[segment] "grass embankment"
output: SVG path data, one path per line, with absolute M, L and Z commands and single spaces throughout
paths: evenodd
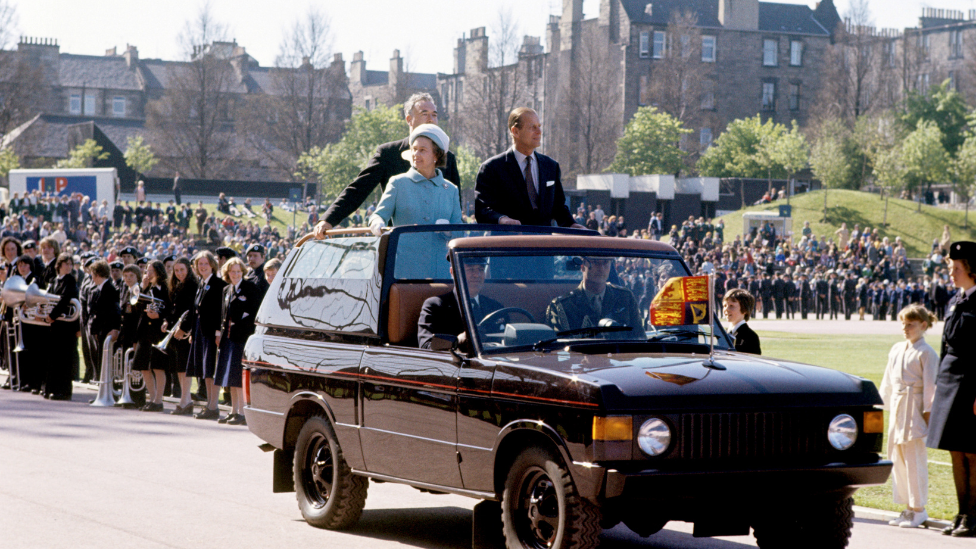
M 889 198 L 886 227 L 881 226 L 884 215 L 885 202 L 876 194 L 850 190 L 830 190 L 827 197 L 828 209 L 827 223 L 821 223 L 823 216 L 824 191 L 815 191 L 791 197 L 793 229 L 798 241 L 805 221 L 809 221 L 811 229 L 819 237 L 835 238 L 834 232 L 846 221 L 849 230 L 857 223 L 862 227 L 878 228 L 881 235 L 886 236 L 893 242 L 896 237 L 901 237 L 911 258 L 925 257 L 930 253 L 932 241 L 941 237 L 944 225 L 949 224 L 953 240 L 976 240 L 976 212 L 970 212 L 969 229 L 964 229 L 964 212 L 923 205 L 919 214 L 917 202 Z M 753 206 L 722 216 L 726 227 L 726 241 L 743 231 L 742 212 L 777 211 L 779 206 L 787 203 L 784 199 L 760 206 Z
M 839 336 L 810 335 L 765 331 L 759 331 L 764 355 L 832 368 L 871 380 L 880 388 L 889 350 L 893 344 L 904 340 L 895 324 L 891 322 L 893 335 L 889 336 L 869 336 L 861 335 Z M 950 520 L 957 514 L 957 505 L 951 470 L 949 452 L 929 449 L 929 500 L 927 511 L 931 517 Z M 855 503 L 862 506 L 901 512 L 905 508 L 892 502 L 892 485 L 890 477 L 886 485 L 862 488 L 855 494 Z M 939 336 L 928 335 L 925 340 L 938 351 L 940 341 Z M 887 410 L 885 416 L 886 434 L 888 417 Z M 887 448 L 885 439 L 883 450 Z

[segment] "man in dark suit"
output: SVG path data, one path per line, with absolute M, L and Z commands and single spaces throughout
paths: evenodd
M 513 140 L 513 148 L 484 162 L 481 166 L 477 177 L 475 191 L 475 210 L 478 223 L 550 226 L 554 220 L 561 227 L 586 228 L 576 223 L 565 201 L 559 165 L 553 159 L 535 152 L 541 143 L 542 131 L 541 121 L 534 110 L 520 106 L 509 114 L 508 126 Z
M 418 322 L 418 343 L 420 348 L 429 349 L 435 334 L 458 335 L 459 345 L 463 345 L 467 339 L 456 293 L 453 291 L 443 295 L 429 298 L 424 303 Z M 472 325 L 475 326 L 491 313 L 504 307 L 501 303 L 480 294 L 486 277 L 487 258 L 470 258 L 465 260 L 464 271 L 465 286 L 469 297 L 472 316 Z
M 324 238 L 326 231 L 332 229 L 361 206 L 378 185 L 383 190 L 391 177 L 407 172 L 411 163 L 401 155 L 410 149 L 408 138 L 404 139 L 383 144 L 377 147 L 376 152 L 353 182 L 346 187 L 326 212 L 323 220 L 315 225 L 315 238 Z M 415 93 L 404 103 L 405 119 L 411 130 L 423 124 L 437 124 L 438 118 L 437 109 L 432 97 L 426 93 Z M 455 155 L 447 150 L 446 166 L 441 169 L 444 179 L 460 187 L 460 179 Z
M 609 276 L 612 269 L 613 259 L 604 257 L 583 257 L 581 267 L 583 277 L 580 286 L 563 296 L 557 297 L 551 301 L 546 312 L 546 322 L 558 332 L 600 326 L 603 320 L 608 319 L 618 325 L 632 328 L 628 331 L 608 332 L 605 337 L 612 339 L 646 339 L 644 323 L 638 310 L 635 297 L 628 289 L 608 283 Z

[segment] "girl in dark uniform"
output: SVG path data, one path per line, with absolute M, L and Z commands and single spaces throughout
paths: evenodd
M 973 270 L 976 265 L 976 242 L 963 241 L 951 244 L 949 254 L 951 278 L 958 291 L 949 303 L 949 312 L 944 324 L 939 369 L 927 440 L 927 447 L 950 451 L 959 511 L 952 524 L 942 534 L 958 537 L 973 537 L 976 533 L 976 370 L 972 367 L 976 361 L 976 319 L 976 277 Z
M 7 349 L 9 338 L 7 334 L 13 329 L 12 322 L 13 307 L 6 307 L 3 317 L 3 337 L 0 337 L 0 344 L 3 348 L 3 360 L 10 359 L 11 364 L 7 364 L 9 375 L 7 382 L 3 385 L 3 389 L 19 388 L 21 381 L 16 378 L 16 368 L 15 364 L 16 356 L 12 353 L 12 349 Z M 0 240 L 0 285 L 6 281 L 14 267 L 14 263 L 21 254 L 22 250 L 19 240 L 11 236 L 7 236 Z
M 219 396 L 214 384 L 217 356 L 217 337 L 221 328 L 221 320 L 223 291 L 226 284 L 217 273 L 217 260 L 209 251 L 200 251 L 193 259 L 193 266 L 199 279 L 197 292 L 194 303 L 194 316 L 186 320 L 182 329 L 192 332 L 190 355 L 186 368 L 186 375 L 190 378 L 195 377 L 206 385 L 207 403 L 206 408 L 194 416 L 198 419 L 219 419 L 218 400 Z M 184 401 L 190 397 L 184 391 Z
M 73 274 L 74 266 L 72 256 L 67 253 L 61 253 L 54 262 L 56 276 L 48 290 L 49 293 L 60 296 L 60 300 L 45 319 L 50 326 L 49 351 L 50 355 L 46 370 L 45 389 L 45 397 L 54 400 L 70 400 L 72 393 L 72 378 L 78 362 L 78 342 L 79 324 L 77 320 L 72 322 L 58 321 L 59 318 L 66 315 L 70 306 L 70 301 L 78 297 L 79 291 Z
M 141 293 L 151 296 L 159 300 L 159 305 L 155 306 L 140 302 L 139 306 L 142 312 L 139 323 L 134 348 L 133 369 L 140 371 L 146 384 L 146 396 L 147 404 L 141 408 L 142 411 L 157 412 L 163 411 L 163 395 L 165 387 L 165 373 L 168 361 L 167 356 L 153 347 L 163 338 L 163 316 L 171 308 L 168 292 L 165 267 L 161 261 L 155 260 L 148 264 L 141 286 Z
M 193 305 L 197 290 L 197 280 L 191 269 L 190 261 L 184 257 L 180 257 L 173 263 L 173 271 L 169 281 L 173 306 L 168 312 L 168 328 L 172 329 L 185 312 L 184 321 L 193 313 Z M 170 361 L 171 371 L 177 374 L 181 390 L 181 404 L 171 413 L 175 415 L 193 415 L 193 407 L 190 393 L 192 378 L 187 377 L 186 370 L 190 348 L 189 334 L 178 327 L 169 345 L 168 354 Z
M 245 265 L 241 259 L 236 257 L 227 261 L 222 269 L 223 280 L 227 283 L 223 293 L 221 331 L 217 341 L 219 350 L 215 380 L 216 385 L 230 388 L 232 407 L 232 413 L 217 422 L 233 425 L 242 425 L 247 423 L 241 413 L 243 404 L 242 383 L 243 366 L 242 361 L 244 346 L 249 336 L 253 333 L 255 328 L 254 321 L 259 304 L 259 289 L 254 283 L 244 279 Z

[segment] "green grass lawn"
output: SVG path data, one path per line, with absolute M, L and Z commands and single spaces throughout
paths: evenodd
M 797 334 L 767 331 L 759 331 L 763 355 L 827 367 L 869 379 L 880 387 L 890 348 L 893 344 L 904 340 L 894 323 L 892 323 L 892 336 L 867 336 L 863 335 L 835 336 Z M 929 449 L 929 500 L 927 511 L 931 517 L 951 520 L 958 513 L 950 466 L 930 462 L 950 463 L 950 457 L 947 451 Z M 905 507 L 895 505 L 892 501 L 891 479 L 884 485 L 860 489 L 855 495 L 856 504 L 868 507 L 898 511 Z M 928 335 L 925 340 L 938 351 L 940 341 L 939 336 Z M 885 415 L 886 431 L 888 418 L 887 411 Z
M 308 217 L 307 213 L 301 212 L 294 214 L 281 209 L 276 204 L 271 223 L 272 227 L 277 228 L 282 237 L 287 235 L 287 227 L 294 223 L 296 227 L 301 227 L 306 221 Z M 259 216 L 254 218 L 243 217 L 236 217 L 235 219 L 241 222 L 251 221 L 263 227 L 265 223 L 264 217 L 261 213 L 261 204 L 252 205 L 252 210 Z M 204 204 L 204 208 L 211 214 L 216 214 L 219 220 L 225 217 L 233 217 L 217 212 L 216 208 L 216 204 Z M 196 235 L 196 224 L 194 219 L 190 225 L 190 233 Z M 189 204 L 194 210 L 198 205 L 193 202 Z
M 922 205 L 921 213 L 917 213 L 917 203 L 905 200 L 889 199 L 886 227 L 881 227 L 884 211 L 884 202 L 877 194 L 848 190 L 830 190 L 827 197 L 828 207 L 828 223 L 821 223 L 825 191 L 816 191 L 791 197 L 790 203 L 792 207 L 793 229 L 798 241 L 805 221 L 810 221 L 811 228 L 817 236 L 834 238 L 834 233 L 844 221 L 851 230 L 856 223 L 863 227 L 879 228 L 879 233 L 893 241 L 897 237 L 901 237 L 911 258 L 920 258 L 929 255 L 933 239 L 941 237 L 944 225 L 949 224 L 953 240 L 976 240 L 976 214 L 971 215 L 972 219 L 968 229 L 964 229 L 964 212 Z M 749 207 L 721 217 L 726 225 L 726 241 L 731 240 L 734 235 L 742 233 L 742 213 L 754 211 L 777 211 L 779 205 L 785 204 L 786 200 L 778 200 L 766 205 Z

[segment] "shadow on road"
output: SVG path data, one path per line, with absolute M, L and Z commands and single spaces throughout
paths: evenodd
M 428 549 L 454 549 L 460 547 L 471 547 L 472 514 L 470 510 L 458 507 L 428 507 L 426 508 L 410 508 L 365 510 L 357 524 L 345 532 L 352 535 L 391 541 L 396 541 L 403 544 Z

